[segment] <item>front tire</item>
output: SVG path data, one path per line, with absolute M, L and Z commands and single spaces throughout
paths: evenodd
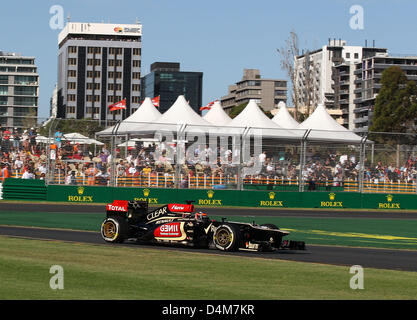
M 228 224 L 221 224 L 216 230 L 213 235 L 213 242 L 216 248 L 223 251 L 234 251 L 238 250 L 240 241 L 240 231 L 235 226 Z
M 128 228 L 126 220 L 120 217 L 109 217 L 104 220 L 101 226 L 101 233 L 102 237 L 106 242 L 115 243 L 122 243 L 127 237 L 127 230 Z

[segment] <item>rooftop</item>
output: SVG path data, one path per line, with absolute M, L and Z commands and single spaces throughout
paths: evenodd
M 117 36 L 122 37 L 126 36 L 130 36 L 140 37 L 142 34 L 142 24 L 123 24 L 101 23 L 90 23 L 72 22 L 68 22 L 67 24 L 59 34 L 58 39 L 58 43 L 61 43 L 67 36 L 71 34 L 82 35 L 90 35 Z

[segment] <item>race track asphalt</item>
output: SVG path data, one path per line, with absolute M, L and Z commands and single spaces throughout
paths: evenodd
M 214 254 L 222 254 L 271 259 L 279 259 L 347 266 L 360 265 L 365 268 L 387 269 L 417 272 L 417 251 L 405 250 L 364 248 L 312 245 L 307 245 L 307 251 L 293 251 L 287 250 L 271 253 L 263 253 L 242 251 L 230 253 L 225 253 L 217 250 L 185 248 L 181 247 L 140 245 L 132 242 L 128 242 L 122 245 L 139 249 L 144 248 L 150 248 L 162 250 L 183 250 Z M 212 215 L 266 216 L 317 217 L 353 217 L 362 218 L 417 219 L 417 213 L 413 212 L 389 211 L 368 212 L 362 211 L 329 211 L 297 210 L 251 209 L 207 208 L 203 210 Z M 93 232 L 24 227 L 0 226 L 0 235 L 35 239 L 54 240 L 101 245 L 111 245 L 104 242 L 98 232 Z M 0 202 L 0 210 L 55 212 L 89 212 L 104 213 L 103 205 L 68 205 Z
M 201 211 L 213 216 L 263 216 L 286 217 L 296 217 L 321 218 L 325 217 L 334 218 L 340 217 L 347 218 L 364 218 L 387 219 L 417 219 L 417 212 L 399 210 L 395 211 L 373 211 L 371 210 L 367 211 L 359 210 L 357 211 L 351 210 L 297 209 L 289 209 L 243 208 L 201 208 L 197 207 L 196 210 Z M 48 212 L 63 212 L 67 213 L 76 212 L 101 213 L 105 214 L 105 205 L 99 204 L 82 205 L 46 203 L 6 202 L 2 201 L 0 204 L 0 211 L 25 211 Z
M 271 259 L 278 259 L 348 266 L 359 265 L 363 267 L 408 271 L 417 271 L 417 251 L 382 249 L 359 248 L 347 247 L 307 245 L 307 250 L 301 251 L 284 250 L 272 253 L 250 252 L 244 251 L 225 253 L 217 250 L 186 248 L 182 247 L 141 245 L 134 242 L 126 242 L 123 246 L 135 247 L 139 250 L 142 248 L 150 248 L 162 250 L 184 250 L 202 253 L 234 255 L 247 257 L 251 257 Z M 101 245 L 114 246 L 114 244 L 109 244 L 105 243 L 98 232 L 93 232 L 51 229 L 24 227 L 0 226 L 0 235 L 7 236 L 35 239 L 54 240 Z

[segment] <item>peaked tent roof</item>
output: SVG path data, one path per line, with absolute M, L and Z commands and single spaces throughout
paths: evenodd
M 266 116 L 264 112 L 258 106 L 254 99 L 250 99 L 249 103 L 247 105 L 232 121 L 227 124 L 227 126 L 234 127 L 239 127 L 262 128 L 262 135 L 271 137 L 280 138 L 292 138 L 299 139 L 300 135 L 295 132 L 292 132 L 283 128 L 274 122 Z
M 149 97 L 146 97 L 144 101 L 136 111 L 127 118 L 121 122 L 117 132 L 122 134 L 136 131 L 145 125 L 143 122 L 152 122 L 161 116 L 161 114 L 155 107 Z M 114 126 L 113 126 L 101 131 L 96 134 L 99 135 L 111 134 L 113 130 Z
M 254 99 L 250 99 L 249 103 L 247 105 L 228 125 L 234 127 L 246 127 L 269 128 L 274 128 L 279 129 L 281 127 L 275 123 L 265 115 L 263 111 L 258 106 Z
M 152 102 L 151 98 L 147 97 L 146 97 L 144 101 L 140 106 L 134 113 L 124 120 L 124 121 L 129 122 L 144 122 L 153 121 L 159 117 L 161 116 L 161 114 Z
M 155 131 L 160 130 L 177 131 L 181 125 L 185 124 L 189 126 L 203 127 L 213 127 L 213 125 L 204 119 L 195 111 L 191 107 L 188 103 L 183 95 L 180 95 L 171 107 L 157 119 L 151 124 L 144 126 L 142 131 Z M 190 127 L 186 131 L 192 130 Z
M 323 104 L 319 104 L 316 108 L 314 112 L 303 122 L 299 125 L 297 129 L 313 129 L 308 136 L 308 140 L 332 141 L 337 142 L 350 142 L 357 143 L 361 142 L 362 138 L 356 134 L 349 130 L 344 127 L 335 121 L 327 111 Z M 332 131 L 331 133 L 328 131 Z
M 232 120 L 229 116 L 224 110 L 219 101 L 216 101 L 211 108 L 203 117 L 203 119 L 209 122 L 214 125 L 222 126 L 226 125 Z
M 299 125 L 299 123 L 292 117 L 287 108 L 285 102 L 281 101 L 278 105 L 279 106 L 279 110 L 277 114 L 272 118 L 272 121 L 279 125 L 283 128 L 292 129 L 297 129 Z
M 199 125 L 210 125 L 210 123 L 202 118 L 198 113 L 194 111 L 188 103 L 183 95 L 180 95 L 171 107 L 159 118 L 154 123 L 161 124 L 178 124 Z

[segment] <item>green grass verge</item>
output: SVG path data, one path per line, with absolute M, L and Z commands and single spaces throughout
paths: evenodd
M 413 213 L 417 213 L 417 209 L 391 209 L 393 210 L 374 208 L 375 209 L 361 208 L 308 208 L 300 207 L 296 208 L 278 207 L 259 207 L 237 206 L 223 206 L 219 207 L 207 205 L 195 205 L 195 208 L 200 209 L 214 208 L 229 209 L 247 209 L 254 210 L 259 213 L 263 211 L 267 211 L 272 210 L 279 212 L 281 211 L 288 212 L 301 210 L 306 211 L 329 212 L 376 212 L 385 213 L 390 212 Z M 0 203 L 9 203 L 44 204 L 48 204 L 50 205 L 55 204 L 60 206 L 65 205 L 86 206 L 98 206 L 104 208 L 107 203 L 93 202 L 95 203 L 85 203 L 69 202 L 57 201 L 35 200 L 14 200 L 6 199 L 8 200 L 1 199 Z M 155 206 L 162 206 L 168 203 L 160 203 Z
M 302 240 L 309 244 L 333 245 L 366 247 L 389 248 L 417 250 L 417 220 L 390 219 L 354 218 L 327 218 L 281 217 L 240 217 L 234 216 L 228 218 L 232 221 L 252 222 L 254 219 L 258 224 L 273 223 L 281 228 L 289 230 L 291 233 L 288 239 Z M 98 231 L 105 215 L 97 213 L 27 212 L 13 212 L 1 211 L 0 216 L 0 224 L 5 225 L 30 226 L 53 228 L 59 228 L 79 230 Z M 212 217 L 218 219 L 221 217 Z
M 349 285 L 352 275 L 347 267 L 263 259 L 197 253 L 191 250 L 186 252 L 171 250 L 163 251 L 144 248 L 128 248 L 119 246 L 78 244 L 53 241 L 45 241 L 10 238 L 1 236 L 0 257 L 0 276 L 1 282 L 0 299 L 149 299 L 153 300 L 178 299 L 208 299 L 212 300 L 221 299 L 265 299 L 269 300 L 286 299 L 417 299 L 417 278 L 413 272 L 364 269 L 364 290 L 352 290 Z M 64 290 L 52 290 L 49 285 L 52 276 L 49 272 L 51 265 L 61 265 L 64 271 Z

